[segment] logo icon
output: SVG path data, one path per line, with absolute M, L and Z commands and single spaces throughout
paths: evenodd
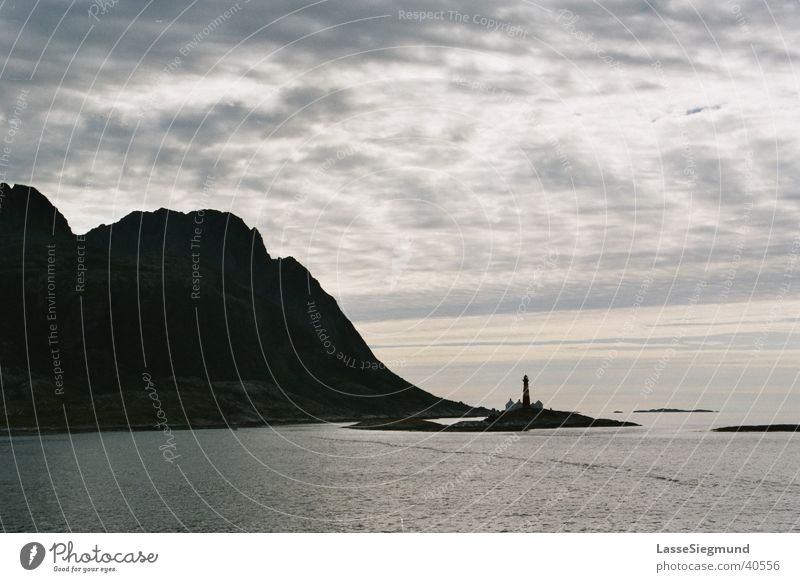
M 20 562 L 23 568 L 27 570 L 33 570 L 40 566 L 45 557 L 45 549 L 43 545 L 37 542 L 30 542 L 23 546 L 20 552 Z

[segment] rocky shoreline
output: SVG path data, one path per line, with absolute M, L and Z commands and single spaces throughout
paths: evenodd
M 597 419 L 575 412 L 560 411 L 549 409 L 522 408 L 488 416 L 482 420 L 464 420 L 451 425 L 445 425 L 431 421 L 416 418 L 400 419 L 389 421 L 362 421 L 346 428 L 361 430 L 380 430 L 430 432 L 517 432 L 538 429 L 610 427 L 633 427 L 641 425 L 632 422 L 607 419 Z

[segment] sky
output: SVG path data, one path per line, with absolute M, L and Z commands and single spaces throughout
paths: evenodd
M 591 409 L 702 405 L 739 410 L 798 411 L 796 312 L 800 243 L 798 74 L 794 70 L 800 38 L 800 3 L 792 1 L 547 2 L 507 1 L 413 2 L 381 1 L 255 2 L 0 1 L 0 180 L 36 186 L 60 208 L 76 233 L 117 220 L 133 210 L 217 208 L 234 212 L 259 229 L 272 256 L 295 256 L 339 302 L 377 354 L 403 376 L 438 395 L 497 407 L 518 394 L 521 374 L 527 372 L 545 403 Z

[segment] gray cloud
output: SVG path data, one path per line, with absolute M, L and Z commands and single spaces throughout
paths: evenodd
M 365 320 L 469 313 L 514 312 L 536 278 L 530 310 L 630 307 L 643 280 L 651 280 L 642 304 L 689 303 L 698 280 L 708 282 L 699 302 L 773 298 L 792 259 L 800 220 L 798 148 L 797 79 L 791 67 L 800 31 L 795 7 L 743 1 L 736 4 L 655 2 L 488 3 L 472 2 L 321 2 L 304 8 L 293 2 L 241 2 L 118 3 L 95 21 L 87 15 L 88 3 L 4 4 L 0 10 L 0 54 L 6 55 L 0 74 L 0 134 L 17 124 L 5 179 L 34 185 L 54 199 L 78 232 L 118 218 L 135 209 L 215 207 L 234 211 L 261 230 L 272 255 L 293 255 L 305 262 L 352 316 Z M 443 15 L 422 22 L 400 15 L 422 10 Z M 211 197 L 203 196 L 202 185 L 210 174 L 216 181 Z M 542 267 L 547 251 L 558 251 L 558 262 Z M 14 113 L 21 94 L 27 106 Z

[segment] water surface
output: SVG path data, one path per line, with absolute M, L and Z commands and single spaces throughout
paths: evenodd
M 417 433 L 354 431 L 339 425 L 312 425 L 230 430 L 175 431 L 177 460 L 165 463 L 161 450 L 166 438 L 161 432 L 116 432 L 0 438 L 0 520 L 5 531 L 531 531 L 800 531 L 800 435 L 785 433 L 709 433 L 706 427 L 721 424 L 711 415 L 632 415 L 643 428 L 540 431 L 524 433 Z

